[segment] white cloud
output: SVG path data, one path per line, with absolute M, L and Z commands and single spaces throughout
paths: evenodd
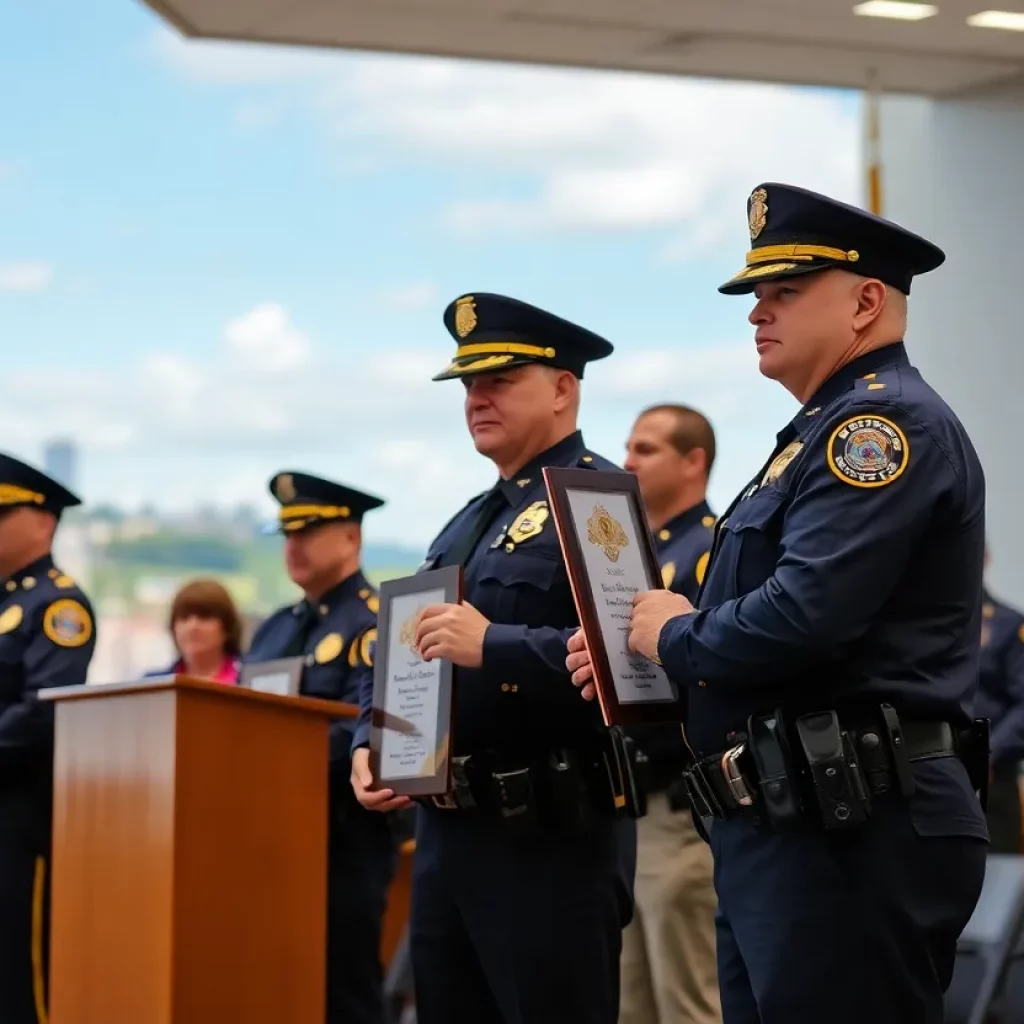
M 246 367 L 257 372 L 275 372 L 294 369 L 307 363 L 310 355 L 310 342 L 308 337 L 291 324 L 283 307 L 275 303 L 266 303 L 256 307 L 248 313 L 229 322 L 225 334 L 229 352 L 245 362 Z
M 44 290 L 51 282 L 53 275 L 52 266 L 48 263 L 40 261 L 20 261 L 0 264 L 0 292 L 36 292 Z
M 515 198 L 499 193 L 451 203 L 444 215 L 456 232 L 618 231 L 667 227 L 676 235 L 663 251 L 670 258 L 698 258 L 710 247 L 745 230 L 744 201 L 752 186 L 762 181 L 787 180 L 855 202 L 862 191 L 856 111 L 838 94 L 767 84 L 712 81 L 630 73 L 506 65 L 400 55 L 374 56 L 185 42 L 165 32 L 158 36 L 159 53 L 176 69 L 199 81 L 249 85 L 287 82 L 303 88 L 353 166 L 364 160 L 375 165 L 387 155 L 395 164 L 428 163 L 456 169 L 490 169 L 524 178 Z

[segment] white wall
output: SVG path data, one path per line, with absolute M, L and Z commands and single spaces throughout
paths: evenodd
M 1024 609 L 1024 253 L 1024 86 L 1012 90 L 943 102 L 911 98 L 887 98 L 882 104 L 883 214 L 934 241 L 947 252 L 945 265 L 915 282 L 910 299 L 910 324 L 907 340 L 912 359 L 962 419 L 982 459 L 987 478 L 989 543 L 992 559 L 988 579 L 995 594 Z

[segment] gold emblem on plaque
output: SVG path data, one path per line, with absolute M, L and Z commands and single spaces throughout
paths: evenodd
M 517 544 L 537 535 L 542 531 L 544 523 L 549 517 L 549 512 L 546 500 L 533 503 L 522 513 L 515 520 L 507 532 L 508 539 Z
M 759 188 L 752 193 L 750 200 L 748 221 L 751 241 L 756 240 L 763 230 L 766 224 L 768 208 L 767 203 L 767 193 L 765 189 Z
M 419 616 L 423 609 L 423 606 L 419 606 L 413 613 L 408 616 L 402 624 L 400 629 L 399 638 L 401 643 L 408 648 L 413 655 L 419 658 L 419 652 L 416 642 L 416 637 L 417 625 Z
M 292 475 L 290 474 L 282 474 L 275 483 L 275 494 L 279 501 L 286 503 L 294 500 L 296 496 L 296 491 Z
M 588 530 L 588 542 L 602 549 L 607 558 L 613 562 L 617 561 L 621 549 L 629 544 L 628 537 L 623 527 L 615 518 L 611 516 L 603 505 L 597 504 L 587 522 Z
M 475 307 L 475 301 L 472 295 L 457 299 L 454 319 L 456 332 L 459 337 L 463 338 L 470 334 L 477 325 L 477 319 Z

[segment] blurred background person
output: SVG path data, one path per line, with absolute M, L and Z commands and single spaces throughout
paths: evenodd
M 711 851 L 694 826 L 681 776 L 686 761 L 681 729 L 675 724 L 632 726 L 628 731 L 648 759 L 648 814 L 639 820 L 634 916 L 623 936 L 620 1024 L 719 1024 L 721 1017 L 716 961 L 715 913 L 716 905 Z M 665 586 L 695 602 L 708 562 L 715 520 L 705 496 L 715 453 L 715 435 L 710 422 L 699 412 L 685 405 L 663 404 L 645 409 L 636 420 L 626 445 L 625 469 L 636 474 L 655 543 Z
M 302 598 L 273 612 L 257 629 L 243 659 L 245 666 L 293 658 L 301 659 L 301 695 L 357 705 L 363 681 L 372 689 L 378 593 L 362 570 L 363 516 L 384 505 L 384 500 L 346 485 L 307 473 L 283 471 L 273 475 L 268 488 L 280 506 L 276 528 L 284 538 L 283 554 L 289 578 L 302 592 Z M 385 1024 L 382 964 L 380 954 L 387 895 L 397 862 L 397 843 L 387 819 L 360 806 L 350 785 L 353 720 L 338 718 L 330 727 L 328 774 L 328 831 L 326 1024 Z
M 80 505 L 80 499 L 48 475 L 9 455 L 0 453 L 0 1023 L 5 1024 L 37 1024 L 46 1020 L 49 982 L 49 866 L 53 805 L 54 705 L 38 698 L 45 688 L 85 685 L 97 638 L 93 605 L 74 579 L 60 571 L 53 558 L 53 543 L 65 511 Z
M 986 813 L 990 835 L 990 852 L 994 854 L 1017 854 L 1021 852 L 1021 798 L 1019 785 L 1020 763 L 1024 756 L 1024 614 L 994 598 L 986 586 L 983 595 L 979 686 L 973 714 L 991 719 L 991 769 L 989 799 Z M 984 563 L 988 566 L 989 558 L 987 550 Z
M 234 602 L 226 588 L 214 579 L 199 579 L 187 583 L 180 588 L 173 599 L 169 616 L 169 629 L 178 658 L 168 667 L 146 674 L 150 676 L 173 674 L 181 674 L 233 685 L 238 681 L 243 630 L 242 620 Z

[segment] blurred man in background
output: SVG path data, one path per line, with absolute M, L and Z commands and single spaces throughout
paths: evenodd
M 39 1024 L 47 1019 L 48 909 L 54 727 L 53 705 L 38 701 L 40 691 L 51 686 L 84 685 L 97 639 L 91 603 L 72 578 L 61 573 L 51 558 L 54 538 L 63 509 L 81 504 L 78 498 L 45 474 L 9 456 L 0 454 L 0 745 L 0 1020 L 5 1024 Z
M 716 908 L 711 853 L 694 826 L 682 777 L 686 761 L 681 729 L 675 724 L 633 726 L 628 730 L 648 759 L 648 814 L 638 822 L 638 856 L 635 888 L 636 912 L 623 938 L 621 1009 L 620 1024 L 716 1024 L 722 1019 L 717 978 L 714 916 Z M 707 484 L 715 456 L 715 435 L 710 423 L 700 412 L 682 405 L 664 404 L 649 408 L 639 415 L 628 440 L 624 468 L 637 476 L 666 586 L 695 602 L 709 557 L 715 520 L 706 500 Z
M 357 704 L 361 680 L 366 676 L 372 689 L 372 659 L 376 633 L 377 593 L 360 570 L 363 514 L 384 504 L 383 500 L 328 480 L 298 472 L 280 472 L 270 480 L 270 491 L 281 505 L 278 528 L 285 538 L 286 567 L 291 580 L 305 593 L 302 601 L 274 612 L 257 630 L 243 662 L 250 664 L 295 657 L 303 660 L 300 692 L 306 696 Z M 332 723 L 330 735 L 327 976 L 327 1024 L 384 1024 L 382 967 L 379 954 L 387 891 L 395 868 L 396 846 L 387 820 L 364 810 L 355 800 L 349 783 L 352 724 L 344 719 Z

